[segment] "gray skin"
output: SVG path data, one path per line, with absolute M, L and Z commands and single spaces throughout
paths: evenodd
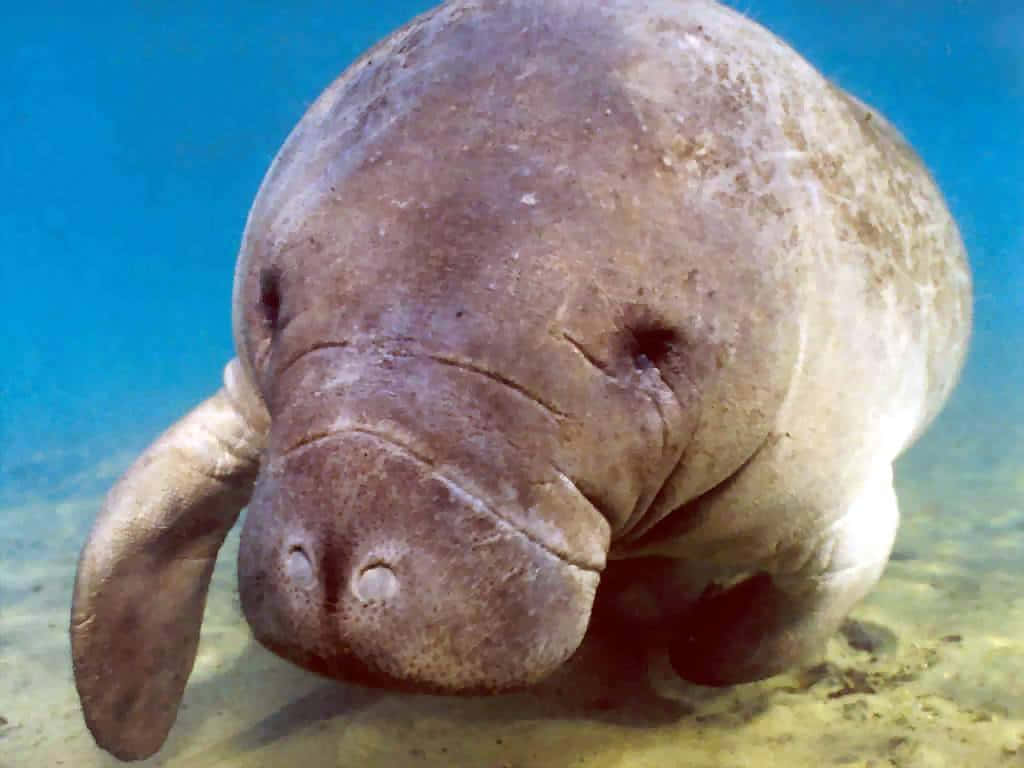
M 600 579 L 613 586 L 665 570 L 628 567 L 630 557 L 674 567 L 658 593 L 668 606 L 687 590 L 664 585 L 720 582 L 684 611 L 664 610 L 671 663 L 689 681 L 718 685 L 768 677 L 812 655 L 884 570 L 899 520 L 890 467 L 945 403 L 962 364 L 970 325 L 970 278 L 960 237 L 937 188 L 912 150 L 878 114 L 836 88 L 770 32 L 709 0 L 456 0 L 418 18 L 360 58 L 312 106 L 278 154 L 252 207 L 238 261 L 233 299 L 237 358 L 226 369 L 224 387 L 149 447 L 111 492 L 81 556 L 70 623 L 75 676 L 87 722 L 100 745 L 125 760 L 152 754 L 166 738 L 194 660 L 205 598 L 217 549 L 247 502 L 238 569 L 242 606 L 257 640 L 282 656 L 327 676 L 396 688 L 454 693 L 499 691 L 535 683 L 563 663 L 585 636 Z

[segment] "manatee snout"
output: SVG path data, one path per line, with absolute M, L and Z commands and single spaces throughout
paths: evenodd
M 555 669 L 578 647 L 587 625 L 598 580 L 598 571 L 570 563 L 505 520 L 487 501 L 472 494 L 444 471 L 391 439 L 358 426 L 314 438 L 266 461 L 254 493 L 243 532 L 239 562 L 241 605 L 257 639 L 272 650 L 315 672 L 339 679 L 418 690 L 471 692 L 503 690 L 533 683 Z

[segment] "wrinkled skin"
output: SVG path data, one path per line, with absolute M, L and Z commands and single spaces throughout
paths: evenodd
M 383 686 L 456 693 L 504 690 L 536 682 L 564 662 L 582 642 L 603 571 L 610 585 L 646 580 L 670 629 L 672 663 L 695 683 L 728 684 L 770 676 L 811 655 L 881 575 L 899 522 L 890 464 L 940 410 L 962 365 L 970 321 L 970 282 L 959 235 L 934 184 L 911 150 L 881 116 L 835 88 L 769 32 L 708 0 L 650 2 L 561 0 L 471 3 L 466 0 L 425 14 L 362 57 L 315 102 L 279 153 L 251 209 L 236 272 L 234 319 L 238 357 L 226 370 L 225 387 L 157 441 L 113 489 L 80 560 L 71 627 L 76 679 L 87 721 L 100 745 L 126 760 L 154 753 L 170 728 L 194 658 L 204 601 L 217 548 L 247 501 L 239 562 L 241 605 L 257 639 L 282 656 L 325 675 Z M 725 583 L 684 608 L 687 587 Z

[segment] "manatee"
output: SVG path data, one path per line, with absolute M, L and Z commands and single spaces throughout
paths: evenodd
M 614 591 L 664 571 L 669 584 L 703 584 L 683 608 L 672 605 L 687 589 L 657 588 L 669 659 L 682 678 L 705 685 L 729 685 L 768 677 L 811 658 L 882 574 L 899 524 L 892 462 L 931 422 L 953 389 L 968 345 L 972 286 L 960 235 L 936 185 L 914 151 L 881 115 L 833 85 L 783 42 L 749 19 L 710 0 L 453 0 L 413 20 L 358 59 L 314 103 L 288 137 L 257 192 L 242 238 L 233 291 L 234 358 L 226 365 L 222 388 L 157 439 L 111 489 L 80 557 L 70 622 L 74 674 L 86 721 L 99 745 L 125 760 L 158 751 L 171 727 L 194 661 L 206 595 L 218 548 L 246 505 L 237 567 L 241 605 L 256 640 L 284 658 L 328 677 L 399 690 L 480 694 L 530 686 L 564 664 L 585 637 L 602 580 Z

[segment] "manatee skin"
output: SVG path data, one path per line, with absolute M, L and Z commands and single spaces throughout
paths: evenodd
M 456 693 L 505 690 L 539 681 L 573 654 L 587 629 L 601 573 L 615 586 L 630 581 L 632 563 L 670 562 L 672 579 L 655 567 L 674 667 L 693 682 L 722 685 L 773 675 L 813 653 L 882 574 L 899 521 L 890 465 L 940 411 L 962 366 L 970 325 L 970 278 L 960 237 L 936 186 L 912 150 L 881 116 L 829 83 L 783 42 L 745 17 L 708 0 L 456 0 L 419 17 L 360 58 L 311 106 L 274 160 L 250 212 L 236 270 L 234 301 L 236 407 L 220 456 L 197 449 L 194 433 L 173 432 L 178 461 L 217 474 L 224 514 L 198 532 L 169 500 L 194 497 L 200 481 L 144 456 L 121 482 L 156 490 L 112 497 L 82 555 L 72 629 L 76 676 L 86 716 L 100 744 L 123 757 L 145 756 L 158 748 L 170 727 L 196 648 L 147 656 L 145 641 L 169 628 L 196 639 L 208 575 L 186 573 L 174 553 L 201 534 L 217 545 L 251 492 L 238 562 L 241 605 L 257 639 L 284 657 L 327 676 L 398 688 Z M 142 606 L 128 578 L 145 587 L 193 586 L 191 610 Z M 111 670 L 96 661 L 103 648 L 134 662 L 109 693 Z M 677 610 L 685 584 L 730 583 Z M 135 517 L 159 532 L 155 548 L 129 534 Z M 152 682 L 170 653 L 177 670 L 171 685 Z M 170 574 L 155 582 L 153 558 Z

